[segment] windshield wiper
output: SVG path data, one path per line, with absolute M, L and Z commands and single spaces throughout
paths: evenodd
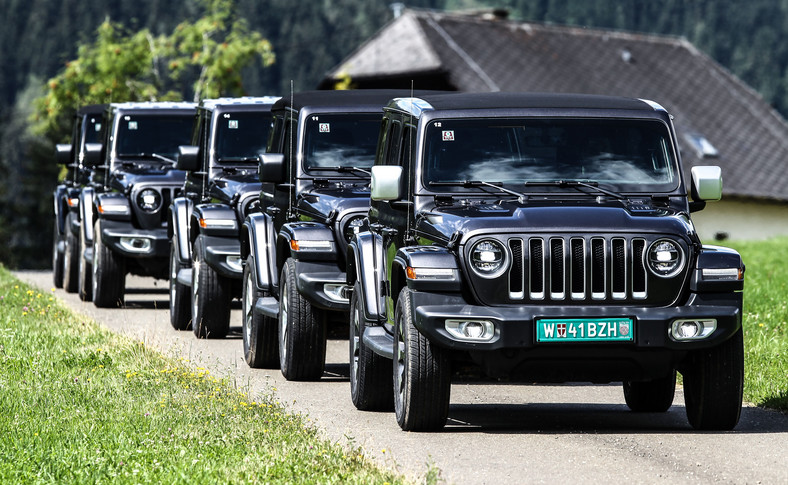
M 359 172 L 371 177 L 371 172 L 367 169 L 351 166 L 321 166 L 317 167 L 309 167 L 308 170 L 328 170 L 342 172 Z
M 141 153 L 130 153 L 118 154 L 118 157 L 124 158 L 125 157 L 148 158 L 154 158 L 160 160 L 165 161 L 171 164 L 175 164 L 177 162 L 173 159 L 157 153 L 147 153 L 143 152 Z
M 584 193 L 580 188 L 581 187 L 589 188 L 605 194 L 620 200 L 628 200 L 627 197 L 613 191 L 599 187 L 599 183 L 595 181 L 567 180 L 555 180 L 551 181 L 527 181 L 523 184 L 527 187 L 542 186 L 553 186 L 563 188 L 569 187 L 574 188 Z
M 221 163 L 236 162 L 258 162 L 258 156 L 246 156 L 244 157 L 221 157 L 216 160 Z
M 434 186 L 460 186 L 465 188 L 478 187 L 488 187 L 493 188 L 502 192 L 517 196 L 519 203 L 523 203 L 527 200 L 528 196 L 519 192 L 502 187 L 503 182 L 489 182 L 478 180 L 464 180 L 466 181 L 448 182 L 438 182 L 432 181 L 427 184 Z

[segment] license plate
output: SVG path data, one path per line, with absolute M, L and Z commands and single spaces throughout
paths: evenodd
M 634 337 L 634 324 L 631 318 L 602 318 L 600 319 L 540 319 L 536 320 L 537 332 L 537 342 L 632 342 Z

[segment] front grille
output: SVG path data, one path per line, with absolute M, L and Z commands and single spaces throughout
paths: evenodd
M 644 300 L 648 297 L 647 286 L 648 281 L 643 254 L 647 243 L 645 238 L 632 237 L 533 237 L 529 238 L 509 238 L 508 243 L 512 260 L 508 274 L 508 299 L 513 302 L 520 301 L 565 301 Z

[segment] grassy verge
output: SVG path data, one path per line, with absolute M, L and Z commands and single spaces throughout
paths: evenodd
M 252 397 L 201 369 L 166 357 L 106 330 L 64 308 L 51 296 L 28 288 L 0 267 L 0 472 L 0 483 L 318 483 L 400 483 L 404 479 L 376 467 L 358 450 L 351 451 L 339 445 L 322 440 L 301 418 L 284 413 L 281 407 L 267 397 Z
M 744 298 L 745 389 L 744 395 L 745 400 L 754 404 L 788 411 L 788 238 L 777 238 L 766 241 L 738 242 L 726 242 L 726 246 L 732 247 L 741 253 L 746 266 Z

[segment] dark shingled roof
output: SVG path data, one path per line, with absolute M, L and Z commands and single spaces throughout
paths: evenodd
M 714 164 L 723 167 L 725 195 L 788 201 L 788 126 L 783 118 L 752 89 L 682 38 L 529 23 L 473 15 L 406 10 L 404 14 L 387 25 L 326 76 L 321 86 L 326 87 L 347 75 L 359 87 L 383 86 L 429 88 L 475 91 L 563 92 L 616 95 L 654 100 L 673 114 L 685 166 Z

